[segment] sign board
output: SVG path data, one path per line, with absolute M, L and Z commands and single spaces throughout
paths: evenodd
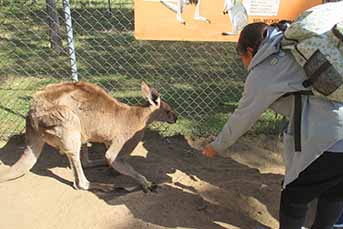
M 243 0 L 243 3 L 238 0 L 135 0 L 135 35 L 136 39 L 151 40 L 171 40 L 194 41 L 237 41 L 240 28 L 238 27 L 242 27 L 247 23 L 262 21 L 269 23 L 277 22 L 282 19 L 292 20 L 303 11 L 311 7 L 322 3 L 322 0 Z M 235 24 L 238 29 L 235 31 Z

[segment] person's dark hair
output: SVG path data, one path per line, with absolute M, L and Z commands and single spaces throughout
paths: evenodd
M 273 26 L 279 29 L 280 31 L 285 32 L 286 30 L 293 21 L 289 20 L 286 20 L 284 19 L 270 25 L 271 26 Z
M 253 55 L 255 55 L 262 40 L 265 38 L 266 34 L 266 30 L 268 26 L 268 24 L 261 22 L 257 22 L 255 23 L 251 23 L 245 26 L 241 32 L 240 35 L 237 45 L 236 49 L 239 54 L 246 54 L 249 47 L 253 49 Z

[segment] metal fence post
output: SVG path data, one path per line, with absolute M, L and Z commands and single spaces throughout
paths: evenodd
M 71 16 L 70 5 L 69 0 L 63 0 L 63 7 L 65 16 L 67 35 L 67 39 L 68 49 L 70 57 L 71 63 L 71 70 L 72 78 L 74 81 L 78 81 L 78 77 L 76 61 L 75 49 L 73 37 L 72 17 Z

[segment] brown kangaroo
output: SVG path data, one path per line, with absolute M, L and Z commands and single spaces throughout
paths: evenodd
M 74 174 L 74 188 L 84 190 L 99 189 L 105 191 L 110 191 L 114 190 L 114 185 L 89 182 L 84 174 L 80 159 L 80 150 L 83 143 L 90 142 L 105 143 L 108 148 L 105 154 L 106 162 L 121 174 L 129 176 L 138 181 L 144 191 L 152 190 L 155 186 L 142 175 L 137 172 L 121 158 L 117 158 L 118 154 L 122 155 L 129 154 L 143 138 L 144 130 L 151 122 L 156 121 L 175 123 L 177 118 L 175 113 L 167 103 L 161 99 L 159 93 L 154 89 L 149 87 L 146 83 L 142 82 L 141 87 L 143 95 L 148 102 L 144 105 L 129 106 L 113 98 L 101 88 L 93 84 L 84 82 L 52 84 L 34 94 L 30 108 L 26 118 L 26 147 L 23 154 L 19 160 L 0 176 L 0 182 L 11 180 L 22 176 L 30 170 L 36 162 L 45 143 L 55 147 L 61 153 L 66 155 Z

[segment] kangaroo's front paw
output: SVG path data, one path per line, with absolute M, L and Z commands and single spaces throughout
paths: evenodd
M 90 186 L 90 183 L 88 181 L 84 182 L 75 182 L 74 180 L 73 184 L 73 188 L 76 190 L 89 190 Z
M 143 192 L 145 193 L 152 192 L 157 193 L 157 190 L 159 187 L 156 183 L 152 182 L 148 182 L 150 181 L 146 182 L 146 183 L 142 185 Z

